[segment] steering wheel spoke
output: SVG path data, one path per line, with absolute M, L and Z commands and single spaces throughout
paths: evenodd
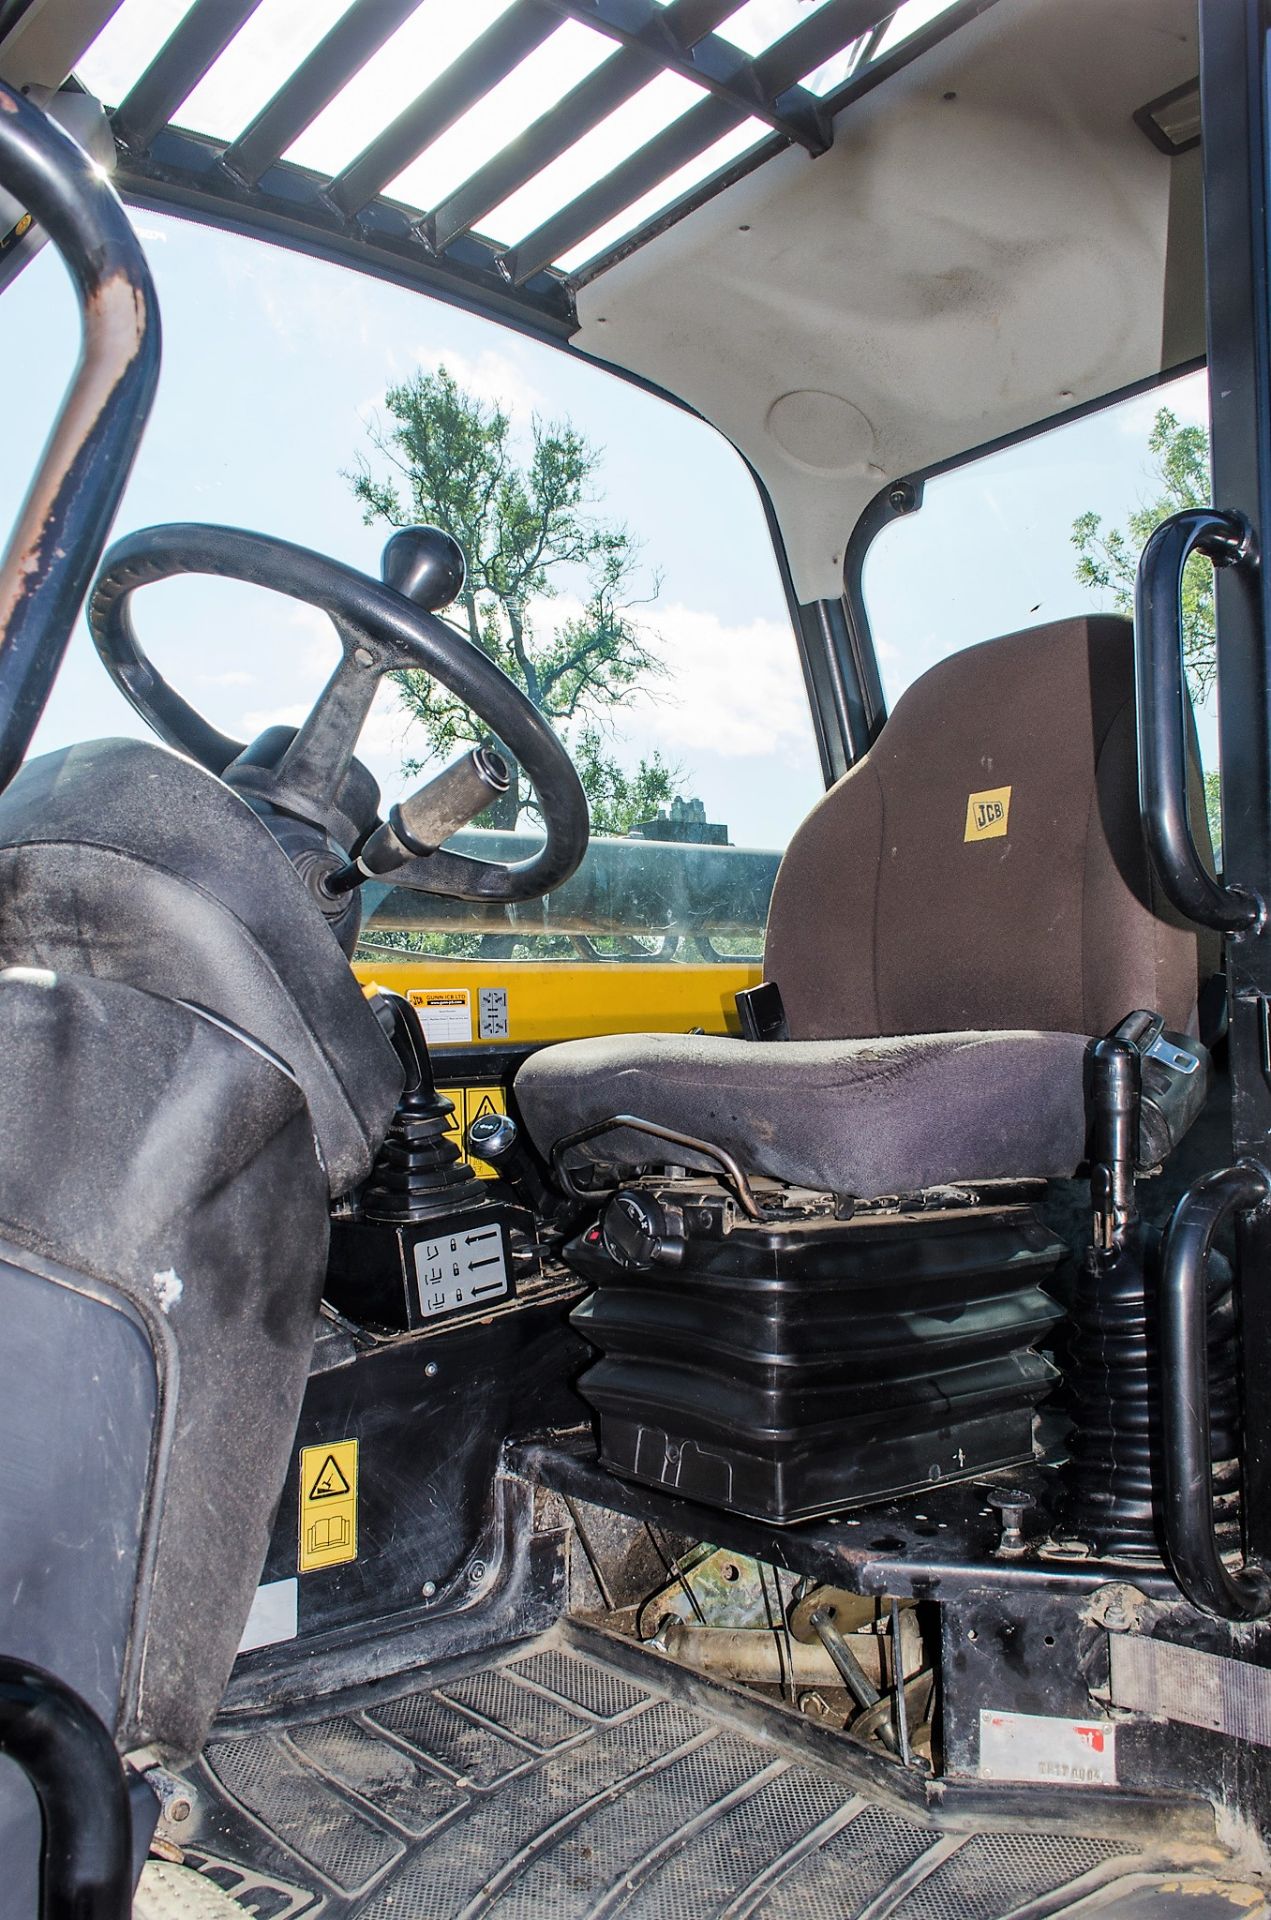
M 384 668 L 379 649 L 368 647 L 355 630 L 337 619 L 343 655 L 283 757 L 272 780 L 274 802 L 285 810 L 322 816 L 337 795 L 351 761 L 355 747 L 376 696 Z
M 506 876 L 524 872 L 532 863 L 524 862 L 509 866 L 442 848 L 430 855 L 417 857 L 406 863 L 386 878 L 391 886 L 453 898 L 477 901 L 509 901 L 535 897 L 547 889 L 536 886 L 534 893 L 508 892 Z

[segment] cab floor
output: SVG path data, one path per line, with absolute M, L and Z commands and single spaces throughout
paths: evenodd
M 357 1695 L 353 1704 L 220 1725 L 188 1780 L 194 1810 L 180 1830 L 187 1860 L 263 1920 L 309 1915 L 356 1920 L 609 1920 L 1008 1920 L 1087 1915 L 1129 1920 L 1252 1920 L 1269 1912 L 1258 1889 L 1185 1864 L 1136 1852 L 1134 1843 L 1062 1833 L 1006 1831 L 940 1832 L 874 1802 L 798 1750 L 746 1734 L 552 1637 L 425 1686 L 415 1677 Z

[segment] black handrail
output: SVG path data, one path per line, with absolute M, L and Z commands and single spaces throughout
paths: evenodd
M 40 1920 L 128 1920 L 132 1905 L 131 1823 L 124 1771 L 109 1732 L 78 1694 L 45 1671 L 11 1658 L 0 1657 L 0 1753 L 15 1761 L 27 1774 L 39 1802 L 43 1824 Z
M 1264 903 L 1252 891 L 1218 881 L 1199 856 L 1190 827 L 1187 798 L 1188 749 L 1181 607 L 1183 570 L 1193 552 L 1201 552 L 1216 566 L 1257 564 L 1251 530 L 1241 515 L 1196 507 L 1175 513 L 1155 528 L 1140 556 L 1135 589 L 1135 666 L 1140 803 L 1149 852 L 1164 891 L 1177 910 L 1191 921 L 1227 933 L 1238 933 L 1261 923 Z
M 0 83 L 0 183 L 48 233 L 68 268 L 81 301 L 82 335 L 79 364 L 0 563 L 0 790 L 8 783 L 25 754 L 64 655 L 77 613 L 101 554 L 153 400 L 160 358 L 159 314 L 148 267 L 118 198 L 83 150 L 44 113 Z
M 1162 1253 L 1159 1320 L 1162 1399 L 1164 1505 L 1163 1524 L 1168 1558 L 1181 1590 L 1194 1607 L 1227 1620 L 1253 1620 L 1271 1614 L 1271 1570 L 1253 1562 L 1239 1569 L 1228 1568 L 1218 1548 L 1214 1514 L 1213 1462 L 1211 1457 L 1207 1269 L 1215 1233 L 1228 1216 L 1253 1210 L 1271 1198 L 1271 1173 L 1254 1161 L 1246 1160 L 1199 1180 L 1179 1202 L 1168 1229 Z

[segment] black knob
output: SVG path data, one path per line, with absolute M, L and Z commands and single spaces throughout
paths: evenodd
M 519 1130 L 511 1116 L 494 1110 L 477 1117 L 468 1127 L 467 1140 L 468 1148 L 490 1164 L 495 1164 L 514 1152 L 519 1142 Z
M 393 534 L 384 547 L 381 558 L 381 577 L 385 583 L 428 612 L 436 612 L 450 604 L 463 589 L 466 577 L 466 559 L 457 541 L 436 526 L 421 525 L 402 528 Z
M 664 1206 L 656 1197 L 623 1188 L 610 1200 L 601 1217 L 601 1239 L 606 1252 L 616 1264 L 628 1270 L 647 1271 L 656 1264 L 677 1266 L 682 1263 L 685 1252 L 682 1215 L 678 1209 Z

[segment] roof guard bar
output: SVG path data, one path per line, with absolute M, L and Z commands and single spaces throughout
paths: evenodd
M 560 19 L 543 0 L 517 0 L 440 74 L 331 182 L 326 195 L 338 212 L 351 219 L 399 175 L 419 154 L 498 84 L 558 28 Z
M 1271 1612 L 1271 1571 L 1255 1561 L 1231 1569 L 1221 1556 L 1215 1530 L 1213 1464 L 1211 1459 L 1207 1274 L 1210 1254 L 1217 1230 L 1230 1215 L 1252 1212 L 1271 1198 L 1271 1174 L 1254 1160 L 1246 1160 L 1201 1179 L 1182 1197 L 1171 1220 L 1162 1252 L 1159 1303 L 1164 1494 L 1163 1527 L 1168 1558 L 1181 1590 L 1195 1608 L 1234 1622 L 1261 1619 Z
M 635 38 L 620 48 L 468 178 L 426 216 L 420 227 L 439 251 L 448 246 L 562 154 L 664 69 L 657 56 Z M 676 45 L 689 48 L 735 10 L 735 0 L 673 0 L 658 12 L 662 39 L 673 37 Z
M 420 0 L 356 0 L 225 151 L 222 164 L 239 180 L 252 187 L 415 11 Z
M 40 1920 L 127 1920 L 132 1908 L 131 1816 L 123 1768 L 106 1727 L 76 1693 L 49 1673 L 19 1660 L 0 1656 L 0 1753 L 21 1766 L 38 1797 L 42 1820 Z
M 753 114 L 753 105 L 739 103 L 735 87 L 725 95 L 714 93 L 695 104 L 619 165 L 517 242 L 503 257 L 512 283 L 520 286 Z M 889 0 L 830 0 L 826 5 L 771 45 L 749 65 L 748 79 L 774 112 L 782 115 L 788 96 L 804 97 L 798 81 L 829 57 L 873 29 L 890 9 Z
M 1242 516 L 1210 508 L 1189 508 L 1171 516 L 1156 527 L 1142 551 L 1136 579 L 1134 612 L 1136 703 L 1140 801 L 1144 832 L 1152 862 L 1169 901 L 1190 921 L 1233 936 L 1262 924 L 1265 912 L 1263 900 L 1251 890 L 1217 880 L 1201 858 L 1192 835 L 1187 802 L 1187 735 L 1181 604 L 1183 569 L 1193 552 L 1203 553 L 1214 565 L 1253 569 L 1258 563 L 1252 531 Z
M 681 0 L 681 17 L 677 22 L 674 8 L 646 0 L 634 7 L 631 0 L 546 0 L 564 16 L 578 20 L 632 48 L 642 48 L 654 57 L 662 70 L 686 77 L 758 118 L 814 154 L 826 151 L 833 141 L 832 122 L 819 97 L 792 83 L 777 103 L 759 79 L 760 67 L 725 37 L 714 36 L 713 26 L 737 11 L 736 6 L 711 8 L 708 0 Z M 693 15 L 704 16 L 713 11 L 717 17 L 709 26 L 699 26 Z M 839 7 L 855 5 L 855 0 L 838 0 Z
M 79 364 L 0 563 L 0 790 L 8 783 L 26 752 L 69 642 L 72 625 L 100 556 L 153 401 L 160 358 L 159 315 L 148 267 L 118 198 L 82 149 L 40 110 L 0 83 L 0 182 L 49 234 L 69 271 L 81 302 L 82 338 Z

